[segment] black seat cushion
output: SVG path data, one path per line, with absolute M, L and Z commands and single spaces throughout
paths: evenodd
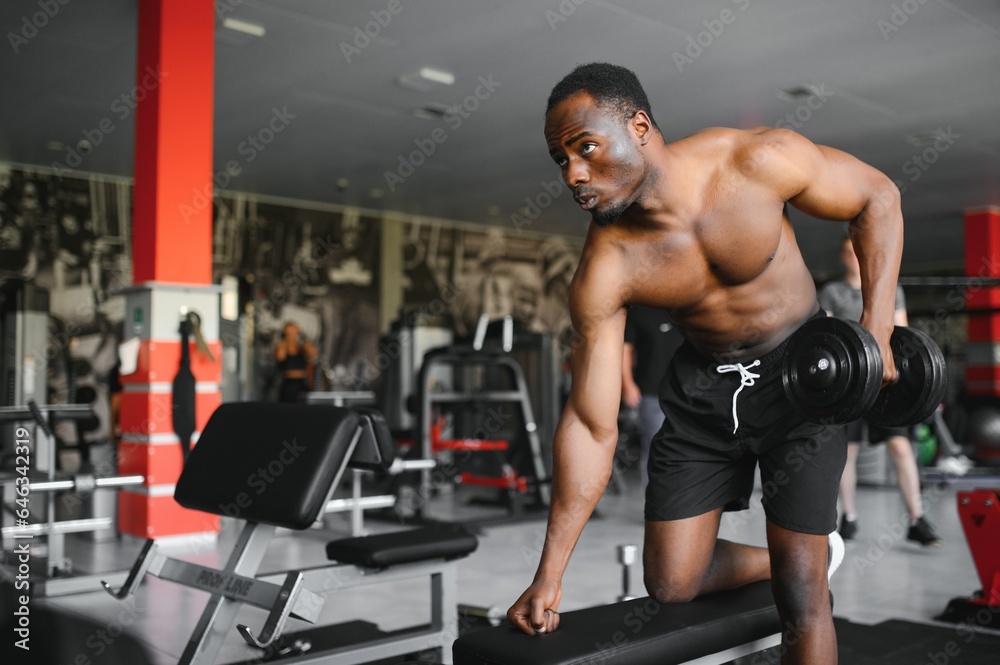
M 467 556 L 477 548 L 479 539 L 463 530 L 428 527 L 418 529 L 333 541 L 327 544 L 327 555 L 330 560 L 370 568 L 384 568 L 394 565 L 440 558 L 451 559 Z
M 307 529 L 323 513 L 325 501 L 340 470 L 346 466 L 349 445 L 358 430 L 360 420 L 353 410 L 335 406 L 243 402 L 222 404 L 212 415 L 187 461 L 175 489 L 174 498 L 184 507 L 261 523 L 295 529 Z
M 468 634 L 453 642 L 454 665 L 579 665 L 596 663 L 630 665 L 674 665 L 780 633 L 781 627 L 768 581 L 761 581 L 733 590 L 700 597 L 689 603 L 661 604 L 647 597 L 615 604 L 564 613 L 558 629 L 550 635 L 528 636 L 508 624 Z

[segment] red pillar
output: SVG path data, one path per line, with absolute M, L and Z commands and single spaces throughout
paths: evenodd
M 122 374 L 120 472 L 144 474 L 146 484 L 119 493 L 119 530 L 144 538 L 218 531 L 218 517 L 181 508 L 171 496 L 182 466 L 181 448 L 172 427 L 172 380 L 177 372 L 180 355 L 179 327 L 182 310 L 197 310 L 214 360 L 196 352 L 193 342 L 189 349 L 196 382 L 196 430 L 194 439 L 221 400 L 221 346 L 218 342 L 218 287 L 212 287 L 212 166 L 214 50 L 214 3 L 204 0 L 139 0 L 133 228 L 133 286 L 126 295 L 125 339 L 138 349 L 134 371 Z
M 136 119 L 133 243 L 134 280 L 136 284 L 149 281 L 201 284 L 211 284 L 213 100 L 214 62 L 214 5 L 204 0 L 141 0 L 139 4 L 137 87 L 149 93 L 138 104 Z
M 1000 396 L 1000 310 L 1000 287 L 986 287 L 973 285 L 967 289 L 968 335 L 965 376 L 967 395 Z M 965 238 L 965 274 L 972 278 L 1000 278 L 1000 208 L 987 208 L 967 211 L 964 216 Z

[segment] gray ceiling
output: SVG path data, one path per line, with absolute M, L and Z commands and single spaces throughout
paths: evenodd
M 389 1 L 229 0 L 230 16 L 266 27 L 262 39 L 217 27 L 215 69 L 215 168 L 236 159 L 244 169 L 227 189 L 512 227 L 509 217 L 559 175 L 546 153 L 542 133 L 544 101 L 552 85 L 578 63 L 608 60 L 634 69 L 647 88 L 656 119 L 670 141 L 707 126 L 775 125 L 798 111 L 798 130 L 814 141 L 854 153 L 903 184 L 907 240 L 904 262 L 909 270 L 943 270 L 961 265 L 963 209 L 1000 204 L 1000 8 L 998 0 L 714 0 L 707 2 L 604 0 L 401 0 L 401 10 L 349 63 L 342 49 Z M 22 31 L 25 18 L 39 12 L 39 2 L 4 2 L 0 14 L 3 31 L 0 160 L 45 165 L 65 160 L 65 150 L 52 150 L 51 141 L 73 146 L 105 118 L 116 127 L 80 163 L 79 171 L 131 176 L 133 117 L 121 118 L 114 100 L 135 85 L 136 9 L 134 0 L 68 3 L 16 52 L 9 33 Z M 796 228 L 810 266 L 820 275 L 834 269 L 837 225 L 796 217 Z M 529 228 L 582 237 L 588 219 L 564 193 Z M 463 122 L 416 118 L 416 107 L 454 104 L 473 94 L 482 76 L 500 84 Z M 390 193 L 384 176 L 437 127 L 448 137 L 416 171 Z M 239 149 L 240 143 L 266 125 L 276 107 L 296 117 L 251 163 Z M 425 65 L 453 72 L 455 84 L 422 93 L 399 86 L 397 79 Z M 946 151 L 908 143 L 907 135 L 951 129 Z M 822 97 L 788 100 L 778 91 L 803 86 L 822 91 Z M 926 150 L 934 163 L 922 170 L 912 159 Z M 700 39 L 706 46 L 699 52 L 689 44 Z

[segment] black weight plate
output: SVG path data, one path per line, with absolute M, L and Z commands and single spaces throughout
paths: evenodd
M 872 335 L 858 323 L 836 318 L 828 317 L 809 320 L 791 336 L 782 365 L 782 380 L 785 393 L 793 407 L 808 421 L 820 423 L 841 423 L 855 421 L 867 413 L 881 386 L 882 367 L 881 358 Z
M 944 356 L 934 341 L 926 334 L 914 328 L 896 327 L 890 339 L 890 344 L 899 376 L 897 381 L 880 391 L 866 418 L 870 423 L 884 427 L 908 427 L 923 421 L 930 417 L 944 398 L 947 372 Z

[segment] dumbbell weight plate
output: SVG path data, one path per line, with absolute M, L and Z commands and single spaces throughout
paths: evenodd
M 928 335 L 917 329 L 905 327 L 896 327 L 890 339 L 890 343 L 899 377 L 897 381 L 880 391 L 866 417 L 870 423 L 884 427 L 908 427 L 923 421 L 930 417 L 944 398 L 947 370 L 944 357 L 938 346 Z
M 813 319 L 805 323 L 791 336 L 782 367 L 782 380 L 786 395 L 795 409 L 809 421 L 826 424 L 851 422 L 865 416 L 877 395 L 881 384 L 882 362 L 873 336 L 859 323 L 837 318 L 827 317 Z

